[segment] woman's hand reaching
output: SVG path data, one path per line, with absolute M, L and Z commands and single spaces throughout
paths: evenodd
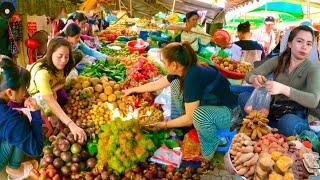
M 79 142 L 80 143 L 82 143 L 86 141 L 87 139 L 87 137 L 85 131 L 81 128 L 77 126 L 74 122 L 70 122 L 68 125 L 68 128 L 69 126 L 71 132 L 74 136 L 75 140 Z

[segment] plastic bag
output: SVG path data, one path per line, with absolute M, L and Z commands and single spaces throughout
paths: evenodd
M 299 139 L 303 140 L 307 140 L 311 142 L 312 146 L 312 149 L 317 152 L 319 151 L 319 141 L 318 137 L 316 133 L 312 131 L 304 130 L 306 131 L 304 131 L 299 135 Z
M 179 167 L 181 163 L 182 159 L 182 154 L 180 150 L 169 149 L 169 148 L 165 146 L 162 146 L 158 149 L 157 149 L 153 156 L 150 159 L 151 162 L 153 162 L 164 165 L 170 165 L 174 167 Z
M 258 111 L 266 116 L 268 116 L 270 107 L 271 97 L 271 96 L 267 91 L 265 87 L 260 87 L 262 88 L 256 89 L 254 90 L 246 104 L 244 109 L 245 111 L 245 112 L 249 113 L 254 110 Z
M 196 129 L 193 129 L 189 131 L 184 137 L 182 148 L 183 155 L 183 159 L 189 161 L 195 161 L 202 160 L 200 143 Z
M 166 87 L 168 88 L 164 88 L 160 94 L 161 95 L 159 95 L 155 98 L 155 102 L 156 104 L 160 104 L 162 106 L 164 119 L 167 120 L 169 120 L 171 116 L 171 91 L 170 87 Z
M 51 109 L 47 103 L 43 98 L 43 96 L 39 93 L 36 94 L 32 96 L 35 100 L 36 100 L 37 104 L 40 108 L 43 113 L 47 116 L 51 116 L 52 112 Z

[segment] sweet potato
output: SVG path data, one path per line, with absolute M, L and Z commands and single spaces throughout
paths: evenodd
M 248 173 L 247 171 L 244 176 L 247 178 L 253 175 L 255 171 L 253 170 L 255 170 L 255 166 L 251 166 L 249 170 L 248 169 Z
M 248 167 L 242 167 L 241 169 L 237 171 L 237 174 L 242 176 L 243 175 L 248 171 Z
M 252 145 L 250 146 L 242 147 L 241 150 L 241 152 L 246 153 L 254 152 L 253 151 L 254 149 Z
M 243 163 L 249 160 L 250 159 L 254 156 L 254 153 L 247 153 L 242 155 L 240 156 L 242 157 L 238 157 L 240 158 L 236 160 L 235 165 L 238 165 Z
M 258 162 L 259 156 L 256 152 L 253 157 L 244 163 L 244 166 L 252 166 L 256 164 Z
M 245 166 L 241 165 L 243 164 L 237 166 L 234 168 L 238 171 Z

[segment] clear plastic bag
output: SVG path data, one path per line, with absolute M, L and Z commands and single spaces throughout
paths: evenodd
M 192 129 L 185 135 L 182 144 L 182 149 L 183 159 L 189 161 L 195 161 L 202 160 L 203 158 L 201 154 L 201 150 L 200 143 L 196 129 Z
M 248 113 L 249 113 L 254 110 L 259 112 L 267 116 L 268 116 L 270 107 L 271 97 L 271 96 L 267 91 L 265 87 L 260 87 L 262 88 L 256 89 L 254 90 L 246 104 L 244 110 Z

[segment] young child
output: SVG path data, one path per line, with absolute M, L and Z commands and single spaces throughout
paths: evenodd
M 25 69 L 16 65 L 9 57 L 0 55 L 0 130 L 0 170 L 6 167 L 6 171 L 8 175 L 8 179 L 22 179 L 27 178 L 29 174 L 32 170 L 37 168 L 37 161 L 32 161 L 21 163 L 24 154 L 27 154 L 31 156 L 36 157 L 41 154 L 43 146 L 43 136 L 41 115 L 35 100 L 30 98 L 26 99 L 27 87 L 30 81 L 30 73 Z M 23 112 L 11 108 L 8 104 L 9 100 L 21 105 L 24 102 L 25 107 L 29 109 L 31 116 L 31 123 Z

